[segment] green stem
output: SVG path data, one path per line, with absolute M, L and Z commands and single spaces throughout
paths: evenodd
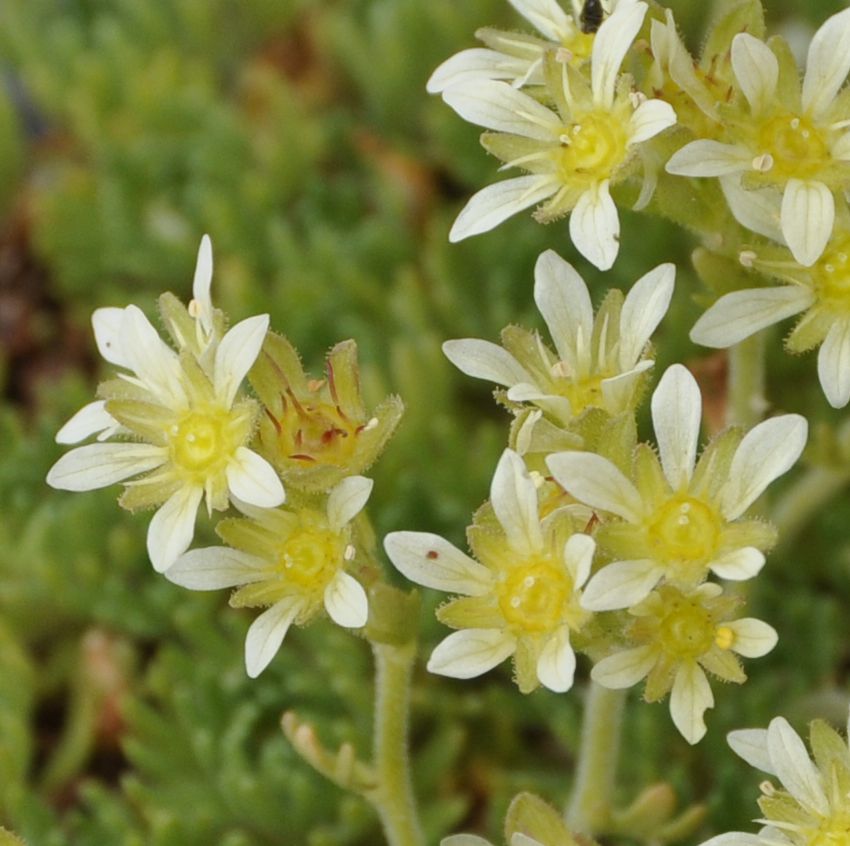
M 605 830 L 610 817 L 620 746 L 623 713 L 626 691 L 608 689 L 591 682 L 586 698 L 576 778 L 566 815 L 567 824 L 573 832 L 593 836 Z
M 372 643 L 376 666 L 375 724 L 374 733 L 374 766 L 377 776 L 377 786 L 370 798 L 379 813 L 389 846 L 424 846 L 425 840 L 419 821 L 411 778 L 408 742 L 411 678 L 416 652 L 415 642 L 400 644 Z
M 765 397 L 765 371 L 766 331 L 761 331 L 730 348 L 728 356 L 727 423 L 750 428 L 762 419 L 767 404 Z

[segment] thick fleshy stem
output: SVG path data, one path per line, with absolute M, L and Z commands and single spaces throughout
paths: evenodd
M 608 689 L 591 682 L 586 696 L 577 770 L 575 781 L 566 813 L 566 821 L 572 832 L 593 836 L 605 830 L 610 818 L 622 732 L 622 722 L 626 691 Z
M 376 664 L 375 713 L 373 766 L 377 777 L 376 789 L 369 797 L 380 816 L 389 846 L 424 846 L 424 836 L 419 821 L 411 778 L 408 744 L 411 678 L 416 652 L 416 643 L 398 644 L 372 643 Z
M 733 346 L 728 353 L 727 409 L 726 420 L 728 424 L 750 428 L 761 420 L 767 406 L 765 395 L 765 373 L 766 331 L 763 330 Z

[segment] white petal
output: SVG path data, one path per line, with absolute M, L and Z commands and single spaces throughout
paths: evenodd
M 766 846 L 766 841 L 757 835 L 741 832 L 729 832 L 710 838 L 699 846 Z
M 772 626 L 760 620 L 753 618 L 743 618 L 724 624 L 734 632 L 735 638 L 732 650 L 745 657 L 754 658 L 761 657 L 769 653 L 775 646 L 778 640 L 778 634 Z
M 80 491 L 99 489 L 158 467 L 168 458 L 165 448 L 145 444 L 127 443 L 99 443 L 79 447 L 68 452 L 55 463 L 48 473 L 46 481 L 52 487 L 63 490 Z
M 469 237 L 489 231 L 513 215 L 540 202 L 555 193 L 557 187 L 551 178 L 532 175 L 505 180 L 488 186 L 474 194 L 458 215 L 449 233 L 449 241 L 454 243 Z
M 701 395 L 695 379 L 685 367 L 675 363 L 667 369 L 653 394 L 651 402 L 652 419 L 664 474 L 673 491 L 684 489 L 690 480 L 693 472 L 701 422 Z
M 830 17 L 818 30 L 810 43 L 802 92 L 803 109 L 809 111 L 816 117 L 829 108 L 850 70 L 850 10 L 845 10 Z
M 510 846 L 546 846 L 536 839 L 526 835 L 521 832 L 514 832 L 511 838 Z
M 293 596 L 275 604 L 258 616 L 251 625 L 246 636 L 245 651 L 246 670 L 249 677 L 256 678 L 268 665 L 276 654 L 291 624 L 300 610 L 301 601 Z
M 259 581 L 269 577 L 270 567 L 268 562 L 244 552 L 225 547 L 210 547 L 188 551 L 180 556 L 164 574 L 167 579 L 177 585 L 193 590 L 213 590 L 238 586 Z
M 576 451 L 559 453 L 547 457 L 546 462 L 557 482 L 569 493 L 589 506 L 613 513 L 631 522 L 638 522 L 643 511 L 643 504 L 639 493 L 632 483 L 610 461 L 596 454 Z
M 830 814 L 829 803 L 824 793 L 820 773 L 810 758 L 803 741 L 784 718 L 779 717 L 772 719 L 767 732 L 767 746 L 770 759 L 777 776 L 789 793 L 805 807 L 824 817 Z
M 338 532 L 359 514 L 366 504 L 373 488 L 373 481 L 363 476 L 350 476 L 341 481 L 329 494 L 327 505 L 328 522 L 331 529 Z
M 573 582 L 574 589 L 581 588 L 589 576 L 596 545 L 594 539 L 588 535 L 581 533 L 575 533 L 566 541 L 563 554 L 566 566 Z
M 500 457 L 490 488 L 491 503 L 497 518 L 505 532 L 508 543 L 515 551 L 525 554 L 541 551 L 543 544 L 538 509 L 537 491 L 522 458 L 512 450 L 506 449 Z
M 675 264 L 665 263 L 658 266 L 637 280 L 627 294 L 622 308 L 620 322 L 620 347 L 619 352 L 620 370 L 625 371 L 631 369 L 639 359 L 657 326 L 667 311 L 672 297 L 675 281 Z
M 278 474 L 268 462 L 256 453 L 245 447 L 239 447 L 225 469 L 230 495 L 248 504 L 263 508 L 273 508 L 283 504 L 285 497 L 284 489 Z
M 576 29 L 572 20 L 563 10 L 555 0 L 509 0 L 510 4 L 543 35 L 551 41 L 559 42 L 567 35 Z
M 600 270 L 607 270 L 611 268 L 618 254 L 620 226 L 617 210 L 609 191 L 609 180 L 605 179 L 588 188 L 579 198 L 570 215 L 569 225 L 571 238 L 575 246 L 584 257 Z
M 635 366 L 627 371 L 602 380 L 600 384 L 603 397 L 602 407 L 615 413 L 619 410 L 624 410 L 631 400 L 635 382 L 640 375 L 654 366 L 654 360 L 644 359 Z
M 121 354 L 126 358 L 127 364 L 161 403 L 173 408 L 186 404 L 185 392 L 182 385 L 182 371 L 177 354 L 163 341 L 156 330 L 141 310 L 134 305 L 130 305 L 123 310 L 120 329 L 121 335 Z
M 576 664 L 575 654 L 570 644 L 570 631 L 568 626 L 562 626 L 547 640 L 539 656 L 536 669 L 538 678 L 542 684 L 551 691 L 560 693 L 565 692 L 572 687 Z
M 838 320 L 830 329 L 818 352 L 818 375 L 821 386 L 830 405 L 835 408 L 843 408 L 850 400 L 850 319 Z
M 91 435 L 119 425 L 105 409 L 105 401 L 99 400 L 86 405 L 77 412 L 60 428 L 55 437 L 56 442 L 62 444 L 73 444 L 86 439 Z
M 601 660 L 592 668 L 591 677 L 595 682 L 610 689 L 623 689 L 628 688 L 636 684 L 646 677 L 655 664 L 658 656 L 652 646 L 641 646 L 616 653 Z
M 831 157 L 835 160 L 845 161 L 850 160 L 850 132 L 845 131 L 838 139 L 831 144 L 830 151 Z
M 572 266 L 552 250 L 547 250 L 539 256 L 535 266 L 534 300 L 547 326 L 561 360 L 570 364 L 575 371 L 578 362 L 582 357 L 580 349 L 589 346 L 593 330 L 593 308 L 586 284 Z
M 692 745 L 698 742 L 706 732 L 703 716 L 706 709 L 714 706 L 714 699 L 707 679 L 703 671 L 694 661 L 681 664 L 676 674 L 670 698 L 670 712 L 674 723 L 684 738 Z
M 446 592 L 477 596 L 487 593 L 492 587 L 493 579 L 489 570 L 459 550 L 440 536 L 429 533 L 404 531 L 389 533 L 384 540 L 384 548 L 393 565 L 410 580 L 418 584 Z
M 259 354 L 268 329 L 269 321 L 268 315 L 258 315 L 242 321 L 231 328 L 222 339 L 216 350 L 214 368 L 214 382 L 216 395 L 229 409 L 241 384 Z
M 427 92 L 434 94 L 441 93 L 451 86 L 478 83 L 483 80 L 512 80 L 522 77 L 528 70 L 529 62 L 491 49 L 474 48 L 461 51 L 444 62 L 433 72 L 426 85 Z
M 773 98 L 776 91 L 779 72 L 778 60 L 766 44 L 748 33 L 737 33 L 733 39 L 731 53 L 732 67 L 739 85 L 750 105 L 754 115 L 760 113 Z
M 750 170 L 753 154 L 745 148 L 705 139 L 688 143 L 676 152 L 666 164 L 666 170 L 669 174 L 698 177 L 716 177 Z
M 193 538 L 197 511 L 203 495 L 203 487 L 194 485 L 185 485 L 172 495 L 156 512 L 150 522 L 147 534 L 147 551 L 156 572 L 165 572 L 189 546 Z
M 122 367 L 129 368 L 130 365 L 123 351 L 121 340 L 121 326 L 124 312 L 123 308 L 108 307 L 96 309 L 92 315 L 91 320 L 97 346 L 102 357 L 107 361 Z
M 603 566 L 590 580 L 584 590 L 581 599 L 582 607 L 594 611 L 614 610 L 632 607 L 647 597 L 663 575 L 663 569 L 654 561 L 646 559 L 627 561 L 617 561 Z
M 675 111 L 669 103 L 656 99 L 650 99 L 642 102 L 629 119 L 629 128 L 628 145 L 630 146 L 641 143 L 655 136 L 670 126 L 674 125 L 677 119 Z
M 765 557 L 761 551 L 753 547 L 744 547 L 732 551 L 713 561 L 710 565 L 710 569 L 720 578 L 733 581 L 740 581 L 749 579 L 758 574 L 764 565 Z
M 190 312 L 200 323 L 205 334 L 209 335 L 213 328 L 213 309 L 210 292 L 213 269 L 213 261 L 211 241 L 206 233 L 202 238 L 198 253 L 193 283 L 193 300 L 190 306 Z
M 801 415 L 787 414 L 764 421 L 747 433 L 736 451 L 730 466 L 729 479 L 722 492 L 722 511 L 726 520 L 735 520 L 748 508 L 770 483 L 790 469 L 802 453 L 807 437 L 807 422 Z
M 716 348 L 730 347 L 760 330 L 808 308 L 815 301 L 811 290 L 802 286 L 784 285 L 783 286 L 735 291 L 723 296 L 701 316 L 692 329 L 690 335 L 691 340 L 704 346 Z
M 727 736 L 727 742 L 735 753 L 751 766 L 775 776 L 775 772 L 771 762 L 767 746 L 767 731 L 762 729 L 744 729 L 730 732 Z
M 741 179 L 739 175 L 720 177 L 720 184 L 732 214 L 741 225 L 778 243 L 786 244 L 781 231 L 780 216 L 782 194 L 773 188 L 745 189 L 741 184 Z
M 512 386 L 507 392 L 507 398 L 514 402 L 531 402 L 555 418 L 565 421 L 571 420 L 573 416 L 572 405 L 567 397 L 550 394 L 534 385 L 526 383 L 521 383 Z
M 630 4 L 622 4 L 602 23 L 595 36 L 592 49 L 591 84 L 594 102 L 598 106 L 610 108 L 613 102 L 616 82 L 622 62 L 641 26 L 648 7 L 642 2 Z
M 357 580 L 343 571 L 339 571 L 336 576 L 327 587 L 324 594 L 324 603 L 326 611 L 334 622 L 341 626 L 349 628 L 360 628 L 366 624 L 368 617 L 368 600 L 365 590 Z
M 534 99 L 504 82 L 484 80 L 472 84 L 452 86 L 443 92 L 443 100 L 463 118 L 472 123 L 489 129 L 543 141 L 556 141 L 563 131 L 563 124 L 557 115 Z
M 488 341 L 475 339 L 458 339 L 444 342 L 442 349 L 448 360 L 466 375 L 509 387 L 518 383 L 528 381 L 531 377 L 512 355 L 500 346 Z
M 439 846 L 492 846 L 489 841 L 475 835 L 465 834 L 456 834 L 442 839 Z
M 465 679 L 479 676 L 501 663 L 515 651 L 516 646 L 515 641 L 508 633 L 494 629 L 466 629 L 452 633 L 434 649 L 426 667 L 430 672 L 454 678 Z
M 804 266 L 810 266 L 820 257 L 832 233 L 835 213 L 834 199 L 831 191 L 821 182 L 790 179 L 786 185 L 781 206 L 781 226 L 783 235 L 795 259 Z

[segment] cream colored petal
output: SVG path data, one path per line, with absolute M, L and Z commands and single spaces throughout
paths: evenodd
M 513 402 L 531 402 L 555 418 L 564 421 L 569 421 L 573 416 L 572 406 L 568 398 L 547 393 L 534 385 L 525 383 L 514 385 L 507 391 L 507 398 Z
M 572 687 L 576 664 L 576 657 L 570 642 L 570 631 L 568 626 L 562 626 L 548 638 L 539 656 L 536 669 L 538 678 L 543 686 L 554 692 L 562 693 L 568 691 Z
M 850 9 L 846 9 L 827 19 L 813 36 L 809 48 L 802 91 L 802 107 L 817 118 L 829 108 L 850 71 Z
M 564 37 L 574 32 L 576 28 L 572 18 L 567 15 L 555 0 L 508 0 L 514 9 L 527 20 L 543 35 L 548 39 L 555 42 L 561 42 Z
M 701 139 L 688 143 L 674 154 L 666 164 L 666 172 L 675 175 L 698 177 L 716 177 L 750 170 L 753 154 L 745 148 L 705 139 Z
M 210 335 L 213 328 L 213 308 L 210 293 L 213 270 L 213 260 L 211 240 L 206 233 L 202 238 L 198 253 L 193 282 L 193 300 L 190 306 L 190 312 L 199 322 L 205 335 Z
M 767 731 L 762 729 L 745 729 L 730 732 L 727 736 L 727 741 L 734 752 L 751 766 L 772 775 L 776 775 L 771 762 L 767 746 Z
M 463 834 L 457 834 L 442 839 L 439 846 L 491 846 L 490 842 L 482 838 L 475 835 Z
M 576 371 L 578 362 L 584 359 L 583 349 L 590 344 L 593 330 L 593 308 L 586 284 L 572 266 L 552 250 L 547 250 L 539 256 L 535 266 L 534 300 L 547 326 L 560 359 L 568 363 Z
M 349 628 L 361 628 L 366 624 L 368 617 L 368 601 L 366 592 L 360 583 L 349 574 L 339 571 L 334 579 L 328 585 L 324 593 L 324 605 L 327 612 L 333 621 L 341 626 Z
M 818 352 L 818 375 L 821 386 L 830 405 L 835 408 L 843 408 L 850 400 L 850 319 L 841 319 L 832 325 Z
M 753 618 L 742 618 L 725 624 L 729 628 L 733 631 L 735 638 L 731 648 L 740 655 L 749 658 L 757 658 L 768 654 L 775 646 L 778 641 L 778 634 L 772 626 L 760 620 Z
M 588 535 L 581 533 L 575 533 L 566 541 L 563 554 L 566 567 L 571 577 L 574 589 L 578 589 L 582 587 L 590 575 L 591 567 L 596 545 L 594 539 Z
M 701 844 L 701 846 L 766 846 L 766 842 L 756 835 L 742 832 L 729 832 L 713 837 Z
M 634 686 L 646 677 L 657 661 L 657 654 L 653 646 L 642 646 L 615 653 L 603 659 L 595 664 L 591 672 L 591 678 L 597 683 L 609 689 L 624 689 Z
M 675 283 L 675 264 L 665 263 L 656 267 L 637 280 L 627 294 L 621 311 L 619 358 L 620 370 L 624 372 L 633 368 L 649 342 L 650 338 L 667 311 L 672 297 Z
M 504 530 L 509 546 L 514 550 L 522 554 L 530 554 L 538 552 L 543 548 L 543 542 L 538 511 L 537 490 L 521 457 L 514 450 L 506 449 L 502 454 L 495 471 L 490 490 L 491 504 L 498 520 Z
M 521 832 L 514 832 L 511 838 L 510 846 L 546 846 L 536 839 L 526 835 Z
M 778 416 L 762 422 L 747 433 L 736 451 L 730 466 L 729 479 L 721 494 L 721 509 L 725 518 L 731 521 L 742 515 L 771 482 L 789 470 L 798 459 L 806 443 L 808 424 L 803 416 L 792 414 Z
M 203 496 L 203 487 L 199 485 L 185 485 L 177 491 L 156 511 L 149 525 L 147 535 L 147 552 L 156 572 L 164 572 L 186 551 L 193 538 L 198 507 Z
M 782 194 L 774 188 L 747 189 L 742 186 L 740 174 L 719 177 L 720 184 L 732 214 L 741 225 L 778 243 L 785 244 L 780 221 Z
M 472 48 L 457 53 L 437 67 L 426 84 L 427 92 L 434 94 L 441 93 L 451 86 L 475 84 L 485 80 L 513 80 L 523 76 L 528 70 L 529 62 L 494 50 L 483 48 Z
M 643 512 L 643 505 L 640 494 L 631 482 L 608 460 L 593 453 L 574 451 L 553 454 L 546 459 L 547 465 L 558 483 L 569 493 L 589 506 L 613 513 L 631 522 L 638 522 Z
M 721 578 L 732 581 L 740 581 L 752 578 L 760 572 L 765 562 L 765 555 L 755 547 L 743 547 L 732 551 L 713 561 L 710 565 L 711 571 Z
M 130 364 L 123 350 L 121 340 L 121 328 L 124 312 L 124 308 L 109 307 L 96 309 L 92 315 L 91 320 L 96 342 L 100 354 L 106 361 L 124 368 L 129 368 Z
M 825 817 L 829 815 L 830 808 L 820 773 L 810 758 L 803 741 L 784 718 L 779 717 L 772 719 L 767 732 L 767 746 L 770 759 L 777 776 L 789 793 L 808 810 Z
M 86 405 L 77 412 L 60 428 L 55 437 L 56 442 L 62 444 L 74 444 L 86 439 L 90 436 L 108 429 L 119 426 L 118 422 L 105 410 L 105 401 L 99 400 Z
M 603 398 L 602 406 L 610 412 L 615 414 L 626 409 L 632 399 L 635 383 L 641 375 L 654 366 L 654 360 L 644 359 L 631 369 L 612 377 L 602 380 L 600 384 Z
M 534 99 L 504 82 L 484 80 L 472 84 L 451 86 L 443 92 L 443 100 L 464 119 L 474 124 L 493 130 L 542 141 L 556 141 L 563 131 L 563 124 L 557 115 Z
M 779 67 L 776 57 L 766 44 L 748 33 L 741 32 L 732 39 L 731 59 L 733 70 L 740 87 L 750 105 L 753 115 L 759 115 L 774 98 L 778 81 Z
M 246 636 L 245 651 L 246 670 L 249 677 L 256 678 L 267 667 L 278 651 L 289 628 L 301 608 L 302 601 L 297 598 L 290 597 L 272 606 L 258 616 L 251 625 Z
M 842 161 L 846 161 L 850 160 L 850 132 L 846 131 L 831 145 L 830 154 L 833 159 Z
M 670 712 L 674 723 L 684 738 L 692 745 L 697 743 L 707 732 L 703 716 L 706 709 L 714 706 L 713 695 L 704 672 L 694 661 L 682 663 L 677 671 L 670 697 Z
M 695 379 L 685 367 L 675 363 L 666 370 L 652 396 L 651 405 L 653 424 L 664 474 L 673 491 L 684 489 L 689 482 L 693 473 L 701 423 L 702 410 L 701 395 Z
M 330 528 L 338 532 L 358 515 L 365 506 L 373 488 L 373 481 L 363 476 L 351 476 L 344 479 L 332 489 L 329 495 L 326 509 Z
M 228 409 L 231 405 L 241 384 L 259 354 L 269 326 L 269 315 L 258 315 L 246 319 L 233 326 L 224 336 L 216 349 L 214 365 L 214 381 L 216 396 Z
M 527 382 L 532 378 L 513 356 L 502 347 L 489 341 L 474 339 L 458 339 L 444 342 L 442 350 L 451 363 L 468 376 L 485 380 L 507 387 L 523 382 Z
M 239 447 L 225 469 L 226 477 L 230 493 L 234 497 L 248 504 L 263 508 L 275 508 L 285 501 L 285 492 L 279 476 L 272 466 L 258 454 L 245 447 Z
M 618 255 L 620 227 L 617 209 L 609 191 L 609 181 L 607 179 L 593 185 L 581 194 L 570 215 L 569 225 L 571 238 L 575 246 L 584 257 L 600 270 L 609 270 Z
M 123 310 L 120 329 L 121 337 L 121 355 L 126 358 L 127 364 L 161 403 L 172 408 L 185 405 L 186 397 L 182 382 L 182 371 L 177 354 L 165 343 L 142 311 L 131 304 Z
M 209 547 L 189 551 L 180 556 L 165 573 L 165 577 L 175 584 L 188 589 L 206 591 L 234 587 L 263 580 L 270 577 L 273 567 L 264 560 L 241 551 L 225 547 Z
M 581 606 L 592 611 L 605 611 L 622 609 L 632 607 L 647 597 L 663 575 L 663 570 L 654 560 L 617 561 L 604 566 L 588 581 L 581 598 Z
M 505 180 L 488 186 L 473 195 L 457 217 L 449 233 L 449 241 L 454 243 L 491 230 L 513 215 L 538 203 L 554 194 L 558 188 L 556 182 L 549 177 L 531 175 Z
M 62 456 L 52 467 L 48 473 L 46 481 L 53 488 L 72 491 L 85 491 L 99 489 L 159 467 L 167 460 L 167 451 L 163 448 L 145 444 L 129 443 L 97 443 L 76 448 Z
M 488 569 L 456 548 L 442 537 L 431 533 L 402 531 L 388 534 L 384 540 L 384 548 L 393 565 L 406 577 L 417 584 L 447 592 L 473 596 L 485 595 L 493 586 L 493 578 Z
M 707 347 L 720 348 L 730 347 L 766 327 L 781 321 L 810 307 L 815 300 L 810 288 L 794 285 L 777 286 L 736 291 L 723 296 L 701 316 L 692 329 L 690 335 L 692 341 Z
M 430 672 L 454 678 L 465 679 L 476 677 L 490 670 L 512 655 L 516 647 L 515 639 L 503 630 L 489 629 L 466 629 L 452 633 L 434 649 L 426 667 Z
M 821 255 L 832 234 L 835 214 L 834 199 L 831 191 L 822 182 L 790 179 L 785 187 L 781 209 L 781 225 L 783 236 L 796 261 L 805 266 L 811 266 Z
M 611 15 L 600 26 L 595 36 L 591 56 L 591 85 L 595 104 L 604 108 L 610 108 L 613 103 L 616 83 L 623 60 L 642 25 L 648 6 L 642 2 L 619 5 Z
M 675 124 L 677 119 L 675 112 L 670 104 L 658 99 L 644 100 L 633 113 L 629 120 L 628 146 L 636 145 L 652 138 L 667 128 Z

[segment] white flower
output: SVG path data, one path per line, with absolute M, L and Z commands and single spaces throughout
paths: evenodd
M 313 509 L 259 509 L 242 506 L 248 517 L 221 521 L 216 530 L 231 547 L 212 547 L 190 551 L 182 555 L 165 574 L 175 584 L 194 590 L 212 590 L 237 587 L 230 601 L 233 607 L 268 607 L 251 625 L 246 638 L 245 659 L 248 676 L 254 678 L 264 670 L 277 652 L 291 624 L 305 625 L 323 609 L 334 622 L 343 627 L 359 628 L 367 624 L 368 602 L 364 588 L 345 569 L 352 564 L 356 551 L 352 543 L 352 521 L 365 506 L 372 489 L 372 481 L 362 476 L 350 476 L 339 483 L 329 494 L 324 513 Z
M 766 327 L 797 314 L 804 314 L 786 340 L 786 347 L 796 354 L 820 345 L 818 356 L 818 376 L 827 399 L 834 408 L 844 407 L 850 400 L 850 226 L 845 209 L 842 214 L 825 249 L 818 259 L 809 267 L 800 266 L 789 254 L 775 248 L 747 250 L 747 264 L 762 273 L 784 280 L 787 284 L 739 290 L 722 296 L 702 315 L 691 331 L 692 341 L 706 346 L 720 348 L 731 346 Z M 779 200 L 764 192 L 744 191 L 735 181 L 723 180 L 724 191 L 736 218 L 750 229 L 783 244 L 783 238 L 778 229 Z
M 748 763 L 780 780 L 781 789 L 768 781 L 761 784 L 762 794 L 758 804 L 762 813 L 758 821 L 762 826 L 758 834 L 731 832 L 719 835 L 705 842 L 702 846 L 822 846 L 847 843 L 850 800 L 847 789 L 850 778 L 850 754 L 846 741 L 824 721 L 815 719 L 810 728 L 810 744 L 816 757 L 813 763 L 803 741 L 784 718 L 776 717 L 771 721 L 767 730 L 744 730 L 731 732 L 727 739 L 733 750 Z
M 497 383 L 507 389 L 507 400 L 537 407 L 556 424 L 566 427 L 588 408 L 602 408 L 614 416 L 633 405 L 640 378 L 654 363 L 647 355 L 649 339 L 668 308 L 674 285 L 675 267 L 671 264 L 660 265 L 637 281 L 623 300 L 620 292 L 611 292 L 595 321 L 588 288 L 572 266 L 550 249 L 539 257 L 535 267 L 534 299 L 551 335 L 557 354 L 553 354 L 537 335 L 511 327 L 503 336 L 507 349 L 485 340 L 469 339 L 451 340 L 443 344 L 444 354 L 465 374 Z
M 839 92 L 850 69 L 850 9 L 831 16 L 815 34 L 809 49 L 802 89 L 793 84 L 779 85 L 785 71 L 769 46 L 747 33 L 739 33 L 732 41 L 731 61 L 736 80 L 748 107 L 737 120 L 731 112 L 724 113 L 725 142 L 703 138 L 685 145 L 667 163 L 668 172 L 684 176 L 710 177 L 747 173 L 756 184 L 773 186 L 781 190 L 781 229 L 796 260 L 807 267 L 819 258 L 832 232 L 835 216 L 834 193 L 846 185 L 850 160 L 850 112 Z
M 232 498 L 263 507 L 275 507 L 285 499 L 280 478 L 266 461 L 246 446 L 252 436 L 256 406 L 251 400 L 236 400 L 240 385 L 258 355 L 268 328 L 268 315 L 249 318 L 232 327 L 219 341 L 214 331 L 212 306 L 209 300 L 209 275 L 212 270 L 208 239 L 201 245 L 192 306 L 194 337 L 186 338 L 179 354 L 167 345 L 138 307 L 98 309 L 91 320 L 102 357 L 121 368 L 117 378 L 100 386 L 105 401 L 88 405 L 69 420 L 56 437 L 61 443 L 76 442 L 98 432 L 100 441 L 117 436 L 132 436 L 134 440 L 96 443 L 76 448 L 60 458 L 48 473 L 47 482 L 55 488 L 76 491 L 97 489 L 130 479 L 121 503 L 129 508 L 161 505 L 148 526 L 147 549 L 156 570 L 165 571 L 192 542 L 197 509 L 204 498 L 209 511 L 225 509 Z
M 536 486 L 519 455 L 505 449 L 494 475 L 491 488 L 492 513 L 470 529 L 469 540 L 481 564 L 435 534 L 415 532 L 394 532 L 385 537 L 385 549 L 393 564 L 408 578 L 424 586 L 462 595 L 437 611 L 440 620 L 460 630 L 448 636 L 434 651 L 427 666 L 431 672 L 462 679 L 479 676 L 513 655 L 520 689 L 527 693 L 541 683 L 552 691 L 563 692 L 572 686 L 575 662 L 570 633 L 579 630 L 591 615 L 579 607 L 580 589 L 589 575 L 595 542 L 587 535 L 572 532 L 572 520 L 564 508 L 540 521 Z
M 644 599 L 660 580 L 689 590 L 702 582 L 710 570 L 723 579 L 742 580 L 755 576 L 764 564 L 763 549 L 772 543 L 772 529 L 760 522 L 739 519 L 771 482 L 792 467 L 806 443 L 807 421 L 799 415 L 782 415 L 762 422 L 745 435 L 730 429 L 705 449 L 697 465 L 696 457 L 701 419 L 701 397 L 695 380 L 683 365 L 673 365 L 666 371 L 652 397 L 651 408 L 659 455 L 645 444 L 635 450 L 631 479 L 609 460 L 591 452 L 566 452 L 548 456 L 547 463 L 557 482 L 580 501 L 611 516 L 598 530 L 597 541 L 615 560 L 595 573 L 584 591 L 582 606 L 595 611 L 629 608 Z
M 482 144 L 510 167 L 520 167 L 531 174 L 490 185 L 474 195 L 456 219 L 449 236 L 453 242 L 488 231 L 517 212 L 547 200 L 535 213 L 543 223 L 570 213 L 570 234 L 577 249 L 599 269 L 610 269 L 618 252 L 619 220 L 609 187 L 627 177 L 636 147 L 676 122 L 675 114 L 668 103 L 637 97 L 619 74 L 620 66 L 643 22 L 647 7 L 642 1 L 622 5 L 601 25 L 592 45 L 590 86 L 555 56 L 545 59 L 547 93 L 556 106 L 554 111 L 505 82 L 484 80 L 455 84 L 444 90 L 443 98 L 462 118 L 496 132 L 484 134 Z
M 743 683 L 746 677 L 734 653 L 747 657 L 761 657 L 773 649 L 778 636 L 772 626 L 753 618 L 730 619 L 741 603 L 737 597 L 723 597 L 720 585 L 704 583 L 688 594 L 665 584 L 629 611 L 634 620 L 625 627 L 625 636 L 633 646 L 602 659 L 594 667 L 591 674 L 594 681 L 606 687 L 617 689 L 630 687 L 647 678 L 644 697 L 649 702 L 657 701 L 670 693 L 670 713 L 676 726 L 690 744 L 698 742 L 706 732 L 703 714 L 714 702 L 706 671 L 726 682 Z

